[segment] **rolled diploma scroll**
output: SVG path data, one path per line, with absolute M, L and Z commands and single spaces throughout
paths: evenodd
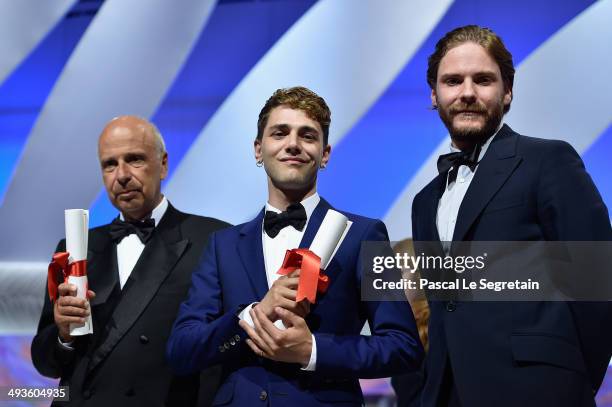
M 309 249 L 321 259 L 321 269 L 325 271 L 344 239 L 352 224 L 345 215 L 329 208 L 313 240 Z
M 313 240 L 309 249 L 321 259 L 321 269 L 325 271 L 347 234 L 352 224 L 345 215 L 329 208 Z M 281 319 L 273 322 L 278 329 L 286 329 Z
M 70 254 L 69 263 L 82 260 L 86 260 L 87 256 L 88 232 L 89 217 L 88 210 L 80 209 L 66 209 L 65 215 L 66 251 Z M 80 336 L 93 333 L 92 317 L 90 309 L 90 314 L 86 319 L 85 324 L 70 324 L 70 336 Z M 87 299 L 86 295 L 88 286 L 87 276 L 68 276 L 68 283 L 73 284 L 77 287 L 77 298 Z

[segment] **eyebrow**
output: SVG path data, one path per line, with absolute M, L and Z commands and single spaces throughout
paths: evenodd
M 475 73 L 470 75 L 475 77 L 478 76 L 490 76 L 495 77 L 497 72 L 493 71 L 486 70 L 484 71 L 479 71 Z M 447 73 L 440 76 L 440 80 L 457 77 L 462 77 L 467 76 L 463 74 L 458 72 L 456 73 Z
M 278 124 L 270 126 L 270 130 L 287 130 L 291 128 L 291 126 L 287 124 L 284 124 L 280 123 L 282 124 Z M 306 125 L 299 127 L 298 132 L 302 133 L 306 131 L 310 131 L 319 134 L 320 132 L 314 127 Z

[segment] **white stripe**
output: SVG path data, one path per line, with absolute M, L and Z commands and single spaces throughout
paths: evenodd
M 180 5 L 170 0 L 107 0 L 102 6 L 70 58 L 48 99 L 30 135 L 21 160 L 6 194 L 4 204 L 0 209 L 1 235 L 0 257 L 8 260 L 37 259 L 47 258 L 55 242 L 63 233 L 63 209 L 68 208 L 88 208 L 100 191 L 101 179 L 97 155 L 97 138 L 105 123 L 113 117 L 122 114 L 133 114 L 148 117 L 154 113 L 188 55 L 213 8 L 215 1 L 183 0 Z
M 504 121 L 519 133 L 536 137 L 567 140 L 579 152 L 584 152 L 611 123 L 612 115 L 609 99 L 612 89 L 610 74 L 612 70 L 612 53 L 608 50 L 612 41 L 612 25 L 609 20 L 612 15 L 612 0 L 602 0 L 594 4 L 575 18 L 536 50 L 520 65 L 515 75 L 514 98 L 511 110 Z M 436 163 L 438 156 L 448 151 L 449 139 L 445 138 L 422 166 L 389 210 L 384 220 L 388 227 L 391 240 L 400 240 L 411 236 L 411 206 L 415 195 L 437 175 Z
M 0 5 L 0 49 L 2 53 L 0 60 L 0 84 L 4 81 L 13 71 L 30 53 L 44 37 L 58 22 L 74 4 L 77 0 L 1 0 Z
M 380 96 L 410 59 L 450 5 L 450 0 L 397 2 L 393 0 L 374 1 L 324 0 L 314 5 L 270 50 L 242 81 L 210 120 L 180 164 L 164 191 L 170 200 L 183 210 L 218 217 L 233 223 L 239 223 L 249 218 L 256 209 L 253 205 L 263 205 L 267 197 L 265 172 L 255 167 L 253 150 L 258 114 L 268 97 L 278 88 L 300 85 L 307 86 L 325 98 L 332 111 L 330 144 L 337 143 Z

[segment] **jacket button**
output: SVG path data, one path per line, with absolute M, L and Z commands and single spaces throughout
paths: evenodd
M 224 345 L 223 345 L 226 350 L 230 348 L 230 346 L 228 342 L 225 342 Z
M 262 390 L 259 396 L 259 397 L 261 401 L 265 401 L 267 399 L 268 395 L 266 391 L 264 390 Z
M 448 312 L 452 312 L 455 311 L 456 307 L 456 306 L 455 302 L 451 300 L 446 305 L 446 309 Z
M 139 339 L 140 343 L 145 344 L 147 344 L 149 342 L 149 338 L 148 337 L 144 335 L 140 335 Z
M 220 352 L 224 352 L 225 350 L 224 346 L 222 345 L 220 345 L 218 349 L 219 349 Z
M 234 339 L 237 343 L 238 342 L 241 340 L 240 336 L 236 334 L 234 337 Z

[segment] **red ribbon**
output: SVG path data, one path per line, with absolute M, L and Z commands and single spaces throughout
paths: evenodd
M 86 275 L 86 260 L 82 260 L 70 263 L 69 262 L 69 252 L 59 252 L 54 254 L 48 268 L 48 291 L 51 302 L 53 302 L 57 299 L 58 293 L 58 278 L 63 277 L 63 282 L 67 282 L 69 276 L 81 277 Z
M 317 292 L 322 293 L 326 292 L 329 284 L 329 277 L 325 275 L 321 269 L 321 259 L 314 253 L 307 249 L 293 249 L 287 251 L 282 265 L 277 274 L 283 275 L 287 275 L 298 269 L 301 269 L 296 298 L 296 303 L 306 299 L 312 304 L 315 304 Z

